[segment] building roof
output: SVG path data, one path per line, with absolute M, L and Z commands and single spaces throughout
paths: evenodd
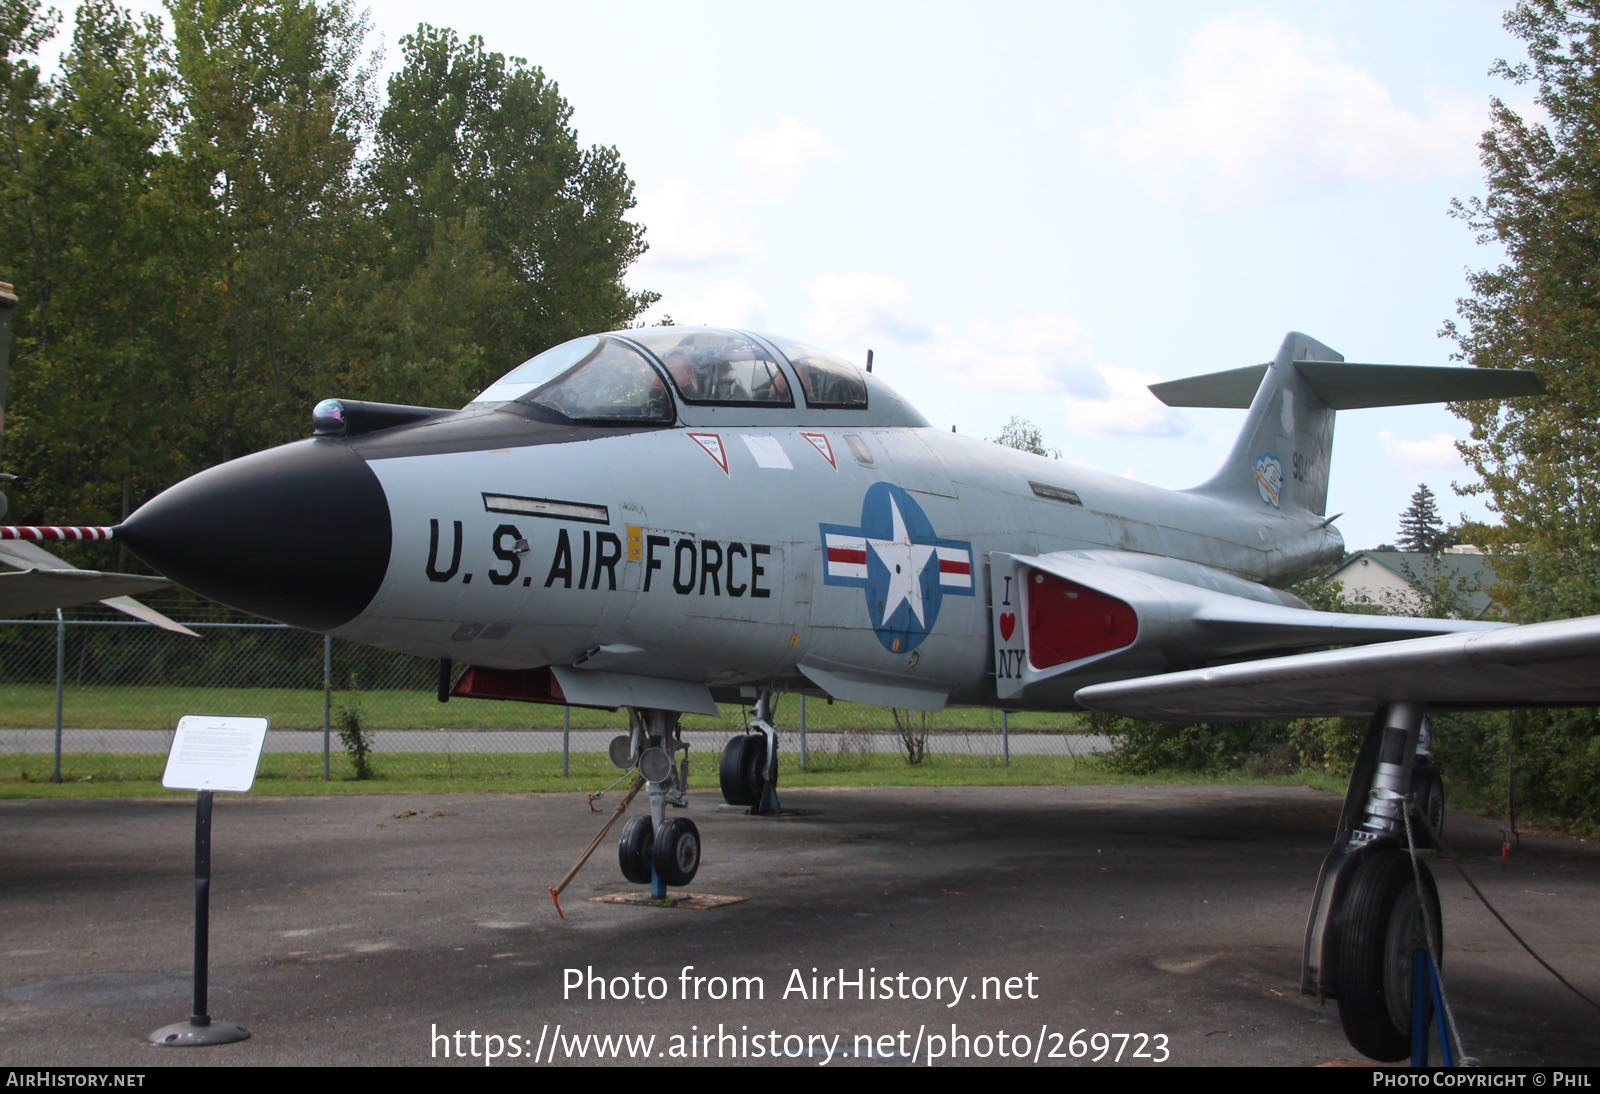
M 1458 595 L 1462 602 L 1456 613 L 1465 618 L 1480 618 L 1490 607 L 1489 591 L 1498 580 L 1486 556 L 1477 551 L 1451 550 L 1438 554 L 1392 550 L 1367 550 L 1350 555 L 1330 576 L 1344 583 L 1347 589 L 1356 593 L 1355 599 L 1362 599 L 1357 583 L 1352 581 L 1352 572 L 1363 560 L 1381 567 L 1421 596 L 1424 590 L 1437 590 L 1447 596 Z

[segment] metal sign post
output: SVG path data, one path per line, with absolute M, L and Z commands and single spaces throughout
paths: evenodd
M 245 792 L 252 786 L 269 720 L 263 718 L 192 716 L 180 718 L 162 783 L 169 788 L 193 789 L 198 791 L 195 834 L 195 917 L 193 1009 L 188 1020 L 162 1027 L 150 1035 L 151 1044 L 175 1047 L 187 1047 L 230 1043 L 248 1038 L 249 1034 L 243 1027 L 211 1020 L 207 1007 L 209 915 L 211 868 L 211 828 L 214 791 Z

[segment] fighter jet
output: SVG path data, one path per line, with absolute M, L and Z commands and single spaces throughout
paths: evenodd
M 1290 333 L 1271 362 L 1154 387 L 1169 405 L 1248 407 L 1241 433 L 1217 473 L 1191 490 L 1167 491 L 930 428 L 923 416 L 869 371 L 802 342 L 741 331 L 663 327 L 586 336 L 552 348 L 509 371 L 460 411 L 330 399 L 313 409 L 313 437 L 206 470 L 155 498 L 112 532 L 158 571 L 211 598 L 285 622 L 442 662 L 441 693 L 630 709 L 632 732 L 613 745 L 613 760 L 647 779 L 652 812 L 624 829 L 618 855 L 625 876 L 661 892 L 695 877 L 701 845 L 693 821 L 665 813 L 686 800 L 682 713 L 715 714 L 717 700 L 756 705 L 752 731 L 729 741 L 719 769 L 723 795 L 736 805 L 771 806 L 778 767 L 771 697 L 790 691 L 926 711 L 952 704 L 1069 711 L 1091 700 L 1139 713 L 1206 711 L 1212 672 L 1256 671 L 1216 706 L 1256 694 L 1292 708 L 1296 675 L 1323 680 L 1314 705 L 1375 714 L 1338 838 L 1322 874 L 1306 942 L 1305 989 L 1336 998 L 1354 1044 L 1375 1057 L 1403 1056 L 1411 1024 L 1408 978 L 1413 946 L 1439 918 L 1431 881 L 1416 889 L 1402 848 L 1423 710 L 1452 700 L 1447 690 L 1416 691 L 1431 669 L 1472 659 L 1480 638 L 1506 659 L 1522 631 L 1485 631 L 1484 623 L 1315 612 L 1280 586 L 1336 564 L 1344 546 L 1325 509 L 1336 410 L 1537 392 L 1528 373 L 1352 363 L 1306 335 Z M 1566 697 L 1594 691 L 1600 629 L 1591 619 L 1550 640 L 1537 656 L 1586 666 L 1563 674 Z M 1357 646 L 1362 663 L 1303 651 Z M 1361 684 L 1368 666 L 1406 666 Z

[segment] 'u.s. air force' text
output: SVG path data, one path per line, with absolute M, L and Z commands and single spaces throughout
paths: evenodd
M 639 592 L 669 591 L 680 596 L 700 596 L 770 598 L 772 546 L 750 541 L 712 539 L 679 533 L 656 533 L 629 526 L 626 561 L 639 564 Z M 480 570 L 492 585 L 530 587 L 542 570 L 544 588 L 616 591 L 619 587 L 618 570 L 625 556 L 623 538 L 608 530 L 559 528 L 538 551 L 516 524 L 502 523 L 491 532 Z M 450 521 L 447 532 L 439 519 L 430 518 L 425 573 L 429 581 L 471 583 L 475 572 L 463 565 L 468 552 L 462 520 Z

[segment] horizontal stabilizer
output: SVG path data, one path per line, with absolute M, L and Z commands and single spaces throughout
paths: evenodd
M 1593 705 L 1600 702 L 1600 616 L 1588 617 L 1295 655 L 1094 685 L 1078 690 L 1075 698 L 1084 707 L 1140 718 L 1173 721 L 1355 715 L 1366 715 L 1385 702 L 1412 701 L 1443 709 L 1504 709 L 1524 706 Z
M 1270 365 L 1263 363 L 1220 372 L 1151 384 L 1148 389 L 1169 407 L 1248 409 L 1259 387 L 1262 379 Z
M 1534 395 L 1544 392 L 1543 381 L 1531 371 L 1319 361 L 1298 361 L 1293 366 L 1324 405 L 1333 411 Z M 1262 364 L 1150 385 L 1150 390 L 1168 406 L 1248 409 L 1269 366 Z

